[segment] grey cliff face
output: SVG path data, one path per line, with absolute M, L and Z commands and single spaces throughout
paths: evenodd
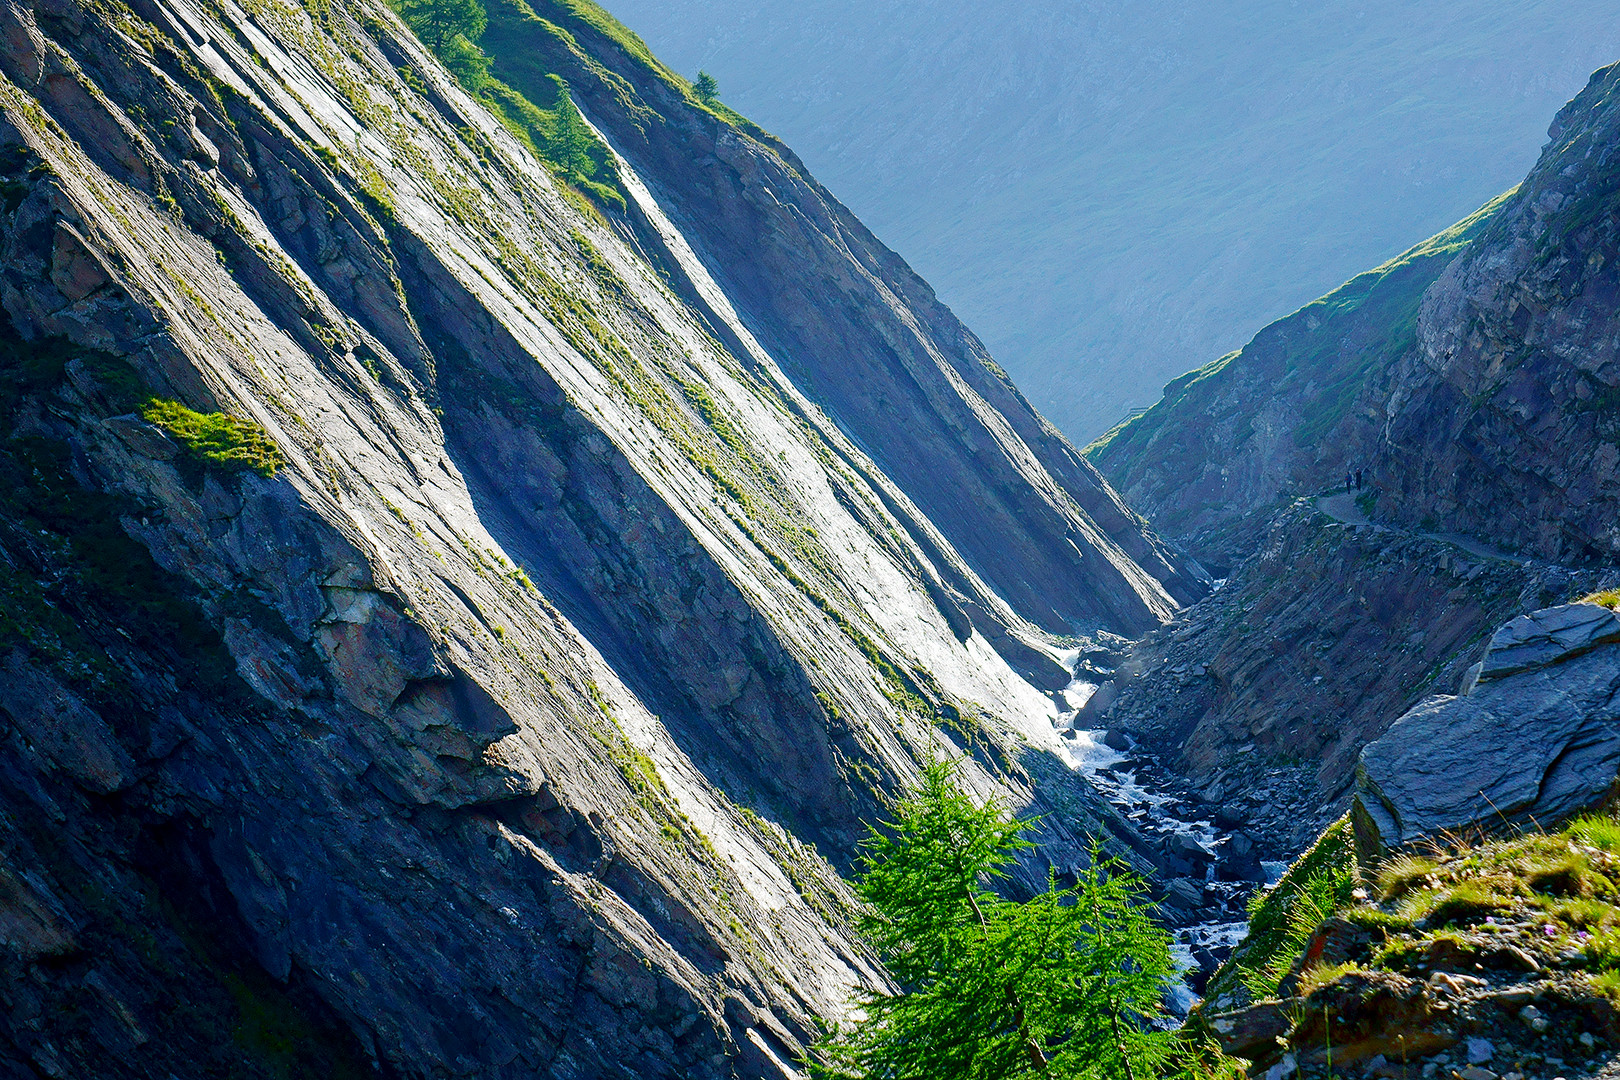
M 1616 386 L 1620 381 L 1616 326 L 1620 287 L 1615 261 L 1620 226 L 1615 209 L 1620 187 L 1620 66 L 1595 72 L 1587 88 L 1558 113 L 1539 162 L 1473 247 L 1458 258 L 1426 293 L 1417 328 L 1418 348 L 1392 370 L 1381 420 L 1389 493 L 1386 513 L 1410 522 L 1429 516 L 1454 522 L 1454 527 L 1544 558 L 1571 561 L 1613 560 L 1620 546 L 1614 521 L 1617 493 Z
M 0 736 L 0 1002 L 0 1063 L 49 1075 L 284 1075 L 759 1077 L 785 1075 L 822 1020 L 886 976 L 851 934 L 849 894 L 838 876 L 864 826 L 925 754 L 965 752 L 976 791 L 1049 817 L 1027 884 L 1084 859 L 1086 834 L 1131 840 L 1131 829 L 1056 757 L 1047 687 L 1065 678 L 1050 631 L 1149 628 L 1207 587 L 1007 385 L 969 333 L 781 149 L 692 107 L 576 12 L 530 53 L 571 79 L 588 116 L 620 152 L 627 212 L 586 207 L 436 64 L 382 4 L 48 3 L 0 6 L 0 482 Z M 532 11 L 497 10 L 490 44 L 499 59 Z

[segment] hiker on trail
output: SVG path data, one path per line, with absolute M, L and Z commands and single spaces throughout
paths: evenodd
M 1346 478 L 1346 493 L 1349 493 L 1352 489 L 1354 474 L 1351 472 L 1347 471 Z
M 1355 472 L 1355 486 L 1357 490 L 1361 490 L 1363 485 L 1363 470 L 1358 468 Z

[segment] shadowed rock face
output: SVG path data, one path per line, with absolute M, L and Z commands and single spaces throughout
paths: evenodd
M 529 62 L 555 61 L 610 142 L 622 143 L 627 213 L 587 207 L 443 72 L 382 5 L 99 3 L 0 7 L 0 739 L 0 1065 L 50 1075 L 324 1075 L 780 1077 L 825 1019 L 885 976 L 850 931 L 850 896 L 839 878 L 864 827 L 925 754 L 967 753 L 967 783 L 1021 811 L 1055 810 L 1020 880 L 1031 887 L 1086 858 L 1086 834 L 1132 839 L 1130 830 L 1056 756 L 1047 686 L 1064 678 L 1051 630 L 1150 627 L 1204 587 L 1007 385 L 965 330 L 778 147 L 697 109 L 571 9 L 572 46 L 534 41 Z M 163 420 L 152 399 L 183 403 L 201 428 Z
M 1389 498 L 1382 511 L 1414 523 L 1427 517 L 1542 557 L 1567 561 L 1613 560 L 1620 548 L 1615 512 L 1620 494 L 1615 406 L 1620 379 L 1617 313 L 1620 309 L 1620 220 L 1615 212 L 1620 185 L 1620 65 L 1595 72 L 1587 88 L 1557 114 L 1539 162 L 1473 246 L 1453 263 L 1425 296 L 1418 327 L 1418 348 L 1392 370 L 1384 400 L 1381 457 Z
M 1224 805 L 1281 857 L 1297 852 L 1348 804 L 1358 753 L 1426 693 L 1457 688 L 1494 627 L 1520 609 L 1597 586 L 1599 577 L 1479 557 L 1435 538 L 1336 522 L 1303 500 L 1274 521 L 1262 549 L 1235 569 L 1221 590 L 1134 645 L 1114 677 L 1087 704 L 1094 723 L 1127 731 L 1181 775 L 1207 800 Z
M 1342 484 L 1347 471 L 1373 466 L 1379 432 L 1378 381 L 1394 361 L 1415 346 L 1414 325 L 1425 291 L 1497 211 L 1495 204 L 1263 330 L 1241 350 L 1170 382 L 1158 404 L 1099 439 L 1086 453 L 1123 493 L 1165 533 L 1181 538 L 1223 572 L 1258 546 L 1279 501 Z M 1381 472 L 1371 471 L 1366 479 L 1373 489 L 1383 483 Z
M 1359 750 L 1431 691 L 1487 686 L 1612 639 L 1614 617 L 1590 606 L 1547 608 L 1608 584 L 1613 577 L 1615 336 L 1616 154 L 1620 152 L 1620 68 L 1605 68 L 1557 115 L 1541 160 L 1523 183 L 1469 219 L 1263 331 L 1245 349 L 1169 384 L 1162 402 L 1087 450 L 1128 499 L 1232 579 L 1224 590 L 1141 642 L 1121 670 L 1139 674 L 1099 693 L 1094 708 L 1106 722 L 1143 734 L 1209 797 L 1243 798 L 1294 850 L 1346 802 Z M 1336 500 L 1356 525 L 1333 525 L 1301 498 L 1341 486 L 1352 469 L 1364 471 L 1365 488 Z M 1483 638 L 1496 630 L 1484 661 Z
M 1609 66 L 1556 116 L 1539 162 L 1520 186 L 1458 225 L 1262 331 L 1245 349 L 1168 384 L 1163 401 L 1090 447 L 1088 453 L 1125 496 L 1164 530 L 1225 566 L 1251 550 L 1275 501 L 1342 483 L 1347 469 L 1366 469 L 1376 518 L 1464 533 L 1541 558 L 1564 562 L 1612 560 L 1620 546 L 1615 532 L 1616 312 L 1620 297 L 1616 266 L 1620 73 Z

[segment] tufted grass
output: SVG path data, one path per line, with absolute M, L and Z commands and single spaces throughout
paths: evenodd
M 253 421 L 223 413 L 203 413 L 169 399 L 153 398 L 140 411 L 144 419 L 162 428 L 181 443 L 191 455 L 204 463 L 230 471 L 252 471 L 266 478 L 273 477 L 286 460 L 262 426 Z
M 1566 834 L 1579 842 L 1605 852 L 1620 852 L 1620 821 L 1608 816 L 1595 815 L 1578 818 L 1567 827 Z

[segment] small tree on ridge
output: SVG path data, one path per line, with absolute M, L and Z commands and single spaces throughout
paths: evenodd
M 700 70 L 697 79 L 693 84 L 693 90 L 698 99 L 706 105 L 714 104 L 719 90 L 717 80 L 708 72 Z

